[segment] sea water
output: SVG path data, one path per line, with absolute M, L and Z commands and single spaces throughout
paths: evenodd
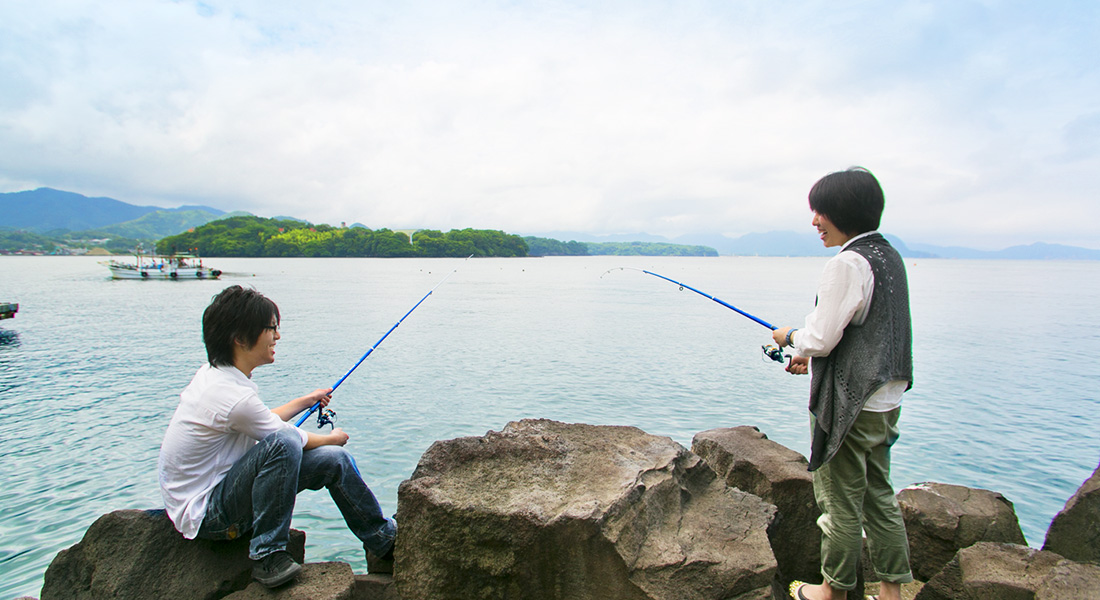
M 44 571 L 57 552 L 77 542 L 96 517 L 116 509 L 161 507 L 155 470 L 159 444 L 182 390 L 205 359 L 200 315 L 214 294 L 231 284 L 255 287 L 278 303 L 283 317 L 275 363 L 253 373 L 265 401 L 272 406 L 335 382 L 434 285 L 454 272 L 340 387 L 331 403 L 363 475 L 388 513 L 396 512 L 398 487 L 433 441 L 482 434 L 523 418 L 634 426 L 689 446 L 695 433 L 713 428 L 752 424 L 781 444 L 808 454 L 808 377 L 790 375 L 760 353 L 770 331 L 700 295 L 634 270 L 607 270 L 622 266 L 649 269 L 701 289 L 777 325 L 799 325 L 812 307 L 823 258 L 702 258 L 590 257 L 524 259 L 210 259 L 205 262 L 225 272 L 220 281 L 116 281 L 91 257 L 0 257 L 0 301 L 20 303 L 17 318 L 0 322 L 0 598 L 39 594 Z M 915 385 L 904 397 L 900 439 L 893 452 L 893 478 L 896 488 L 928 480 L 996 490 L 1013 502 L 1029 544 L 1041 547 L 1049 522 L 1100 461 L 1100 310 L 1100 262 L 907 260 L 914 333 Z M 343 560 L 364 571 L 362 551 L 324 491 L 300 494 L 293 525 L 307 532 L 307 560 Z

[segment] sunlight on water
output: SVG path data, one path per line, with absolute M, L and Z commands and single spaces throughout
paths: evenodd
M 0 301 L 20 302 L 19 316 L 0 325 L 0 466 L 5 474 L 0 503 L 0 598 L 39 594 L 44 570 L 57 552 L 76 543 L 95 518 L 114 509 L 160 507 L 155 468 L 159 443 L 182 389 L 205 358 L 200 329 L 202 311 L 213 295 L 229 284 L 252 285 L 279 303 L 284 326 L 275 364 L 256 370 L 255 379 L 270 406 L 334 382 L 387 330 L 452 269 L 459 270 L 399 327 L 337 391 L 333 405 L 360 467 L 388 513 L 396 512 L 398 485 L 410 476 L 421 454 L 436 440 L 482 434 L 523 418 L 635 426 L 689 446 L 695 433 L 717 427 L 756 425 L 771 438 L 802 453 L 808 452 L 807 378 L 790 376 L 760 355 L 769 330 L 694 293 L 633 270 L 603 273 L 616 265 L 647 268 L 699 288 L 777 325 L 798 325 L 811 307 L 823 259 L 597 257 L 530 259 L 220 259 L 207 261 L 226 271 L 221 281 L 166 282 L 110 281 L 92 258 L 0 257 Z M 905 396 L 901 439 L 894 452 L 894 482 L 898 487 L 926 480 L 995 489 L 1014 503 L 1029 543 L 1041 547 L 1048 523 L 1100 461 L 1100 368 L 1092 358 L 1100 349 L 1100 318 L 1093 305 L 1100 294 L 1100 262 L 909 260 L 915 339 L 915 388 Z M 345 560 L 363 572 L 362 552 L 324 492 L 301 494 L 293 526 L 307 531 L 307 560 Z

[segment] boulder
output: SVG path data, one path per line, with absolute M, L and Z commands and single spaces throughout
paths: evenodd
M 769 598 L 776 565 L 766 534 L 776 508 L 753 495 L 727 487 L 699 457 L 666 437 L 652 436 L 636 428 L 569 424 L 546 420 L 526 420 L 508 424 L 502 431 L 434 443 L 422 457 L 412 477 L 399 487 L 395 583 L 404 600 L 444 600 L 450 598 L 522 598 L 592 600 L 708 599 L 761 600 Z
M 353 600 L 401 600 L 394 583 L 392 575 L 386 574 L 355 575 L 355 590 L 353 596 Z
M 929 482 L 907 487 L 897 494 L 905 522 L 910 548 L 910 561 L 914 577 L 922 581 L 929 581 L 954 557 L 957 551 L 978 542 L 1001 542 L 1022 545 L 1026 543 L 1011 502 L 999 493 L 949 484 Z
M 1100 598 L 1100 565 L 1070 561 L 1055 553 L 1007 543 L 979 542 L 960 550 L 944 568 L 921 588 L 913 600 L 1079 600 L 1083 598 Z
M 355 600 L 356 579 L 349 564 L 342 562 L 305 563 L 300 574 L 294 583 L 270 589 L 254 581 L 244 589 L 224 597 L 225 600 Z
M 243 538 L 229 542 L 184 539 L 175 529 L 164 511 L 120 510 L 103 515 L 91 525 L 80 542 L 58 553 L 47 569 L 41 594 L 41 600 L 182 598 L 215 600 L 247 586 L 251 580 L 252 563 L 248 557 L 248 540 Z M 300 563 L 304 558 L 305 533 L 291 529 L 290 552 Z
M 1100 563 L 1100 465 L 1067 502 L 1064 508 L 1055 516 L 1047 533 L 1043 549 L 1055 552 L 1073 561 Z
M 803 455 L 771 440 L 755 427 L 743 426 L 704 431 L 694 437 L 691 448 L 730 486 L 758 496 L 777 507 L 777 513 L 768 535 L 778 566 L 779 589 L 786 589 L 791 580 L 820 581 L 820 550 L 821 532 L 816 523 L 820 513 L 814 497 L 812 475 L 808 470 L 808 462 Z

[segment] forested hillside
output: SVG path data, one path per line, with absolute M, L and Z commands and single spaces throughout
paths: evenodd
M 162 253 L 181 252 L 196 249 L 204 256 L 247 257 L 460 257 L 471 256 L 518 257 L 527 256 L 527 246 L 522 238 L 499 231 L 466 229 L 446 232 L 423 230 L 414 233 L 411 241 L 405 233 L 385 229 L 373 230 L 363 227 L 340 228 L 292 220 L 271 219 L 252 216 L 242 216 L 217 220 L 178 235 L 166 237 L 157 243 L 157 250 Z
M 613 255 L 626 256 L 630 255 L 649 256 L 686 256 L 715 257 L 719 255 L 715 249 L 705 246 L 650 242 L 604 242 L 600 243 L 587 243 L 587 251 L 589 255 Z

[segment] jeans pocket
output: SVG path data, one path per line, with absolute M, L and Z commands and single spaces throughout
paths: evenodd
M 208 509 L 198 532 L 198 537 L 205 539 L 217 541 L 231 541 L 240 537 L 240 536 L 247 529 L 238 523 L 230 522 L 218 511 Z

